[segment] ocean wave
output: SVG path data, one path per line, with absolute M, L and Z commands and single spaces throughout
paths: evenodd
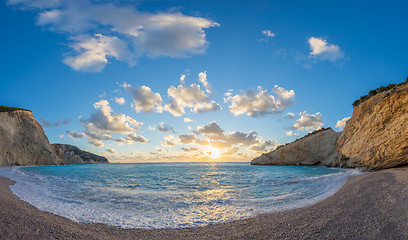
M 52 166 L 0 168 L 0 174 L 17 182 L 10 188 L 16 196 L 41 210 L 63 216 L 78 222 L 103 223 L 123 228 L 177 228 L 194 227 L 243 219 L 267 212 L 288 210 L 313 204 L 335 194 L 344 184 L 349 177 L 362 174 L 359 170 L 316 167 L 278 167 L 254 168 L 246 164 L 185 164 L 163 164 L 127 165 L 116 164 L 100 166 Z

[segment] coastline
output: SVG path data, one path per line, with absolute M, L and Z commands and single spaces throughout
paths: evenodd
M 38 210 L 14 195 L 8 187 L 15 182 L 0 176 L 0 239 L 408 239 L 408 168 L 396 168 L 366 174 L 350 178 L 342 188 L 332 196 L 311 206 L 286 211 L 263 214 L 253 218 L 196 228 L 178 229 L 122 229 L 102 224 L 96 224 L 78 223 L 60 216 Z

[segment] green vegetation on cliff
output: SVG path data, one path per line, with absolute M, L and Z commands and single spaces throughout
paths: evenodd
M 364 102 L 377 94 L 385 91 L 390 90 L 403 85 L 407 83 L 408 83 L 408 78 L 407 76 L 406 82 L 404 82 L 397 84 L 390 84 L 387 86 L 382 86 L 374 90 L 369 91 L 368 95 L 363 96 L 361 97 L 352 104 L 354 108 L 355 107 L 359 105 L 359 104 Z
M 12 112 L 17 110 L 21 110 L 30 111 L 30 110 L 20 108 L 5 106 L 7 105 L 0 105 L 0 112 Z

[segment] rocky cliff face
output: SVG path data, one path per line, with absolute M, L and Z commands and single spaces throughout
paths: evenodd
M 326 165 L 324 166 L 330 165 L 334 162 L 334 158 L 340 156 L 336 148 L 336 143 L 340 134 L 334 131 L 330 127 L 297 140 L 289 144 L 282 146 L 271 152 L 263 154 L 259 157 L 252 160 L 250 164 L 257 165 Z
M 251 164 L 282 165 L 321 165 L 333 167 L 349 167 L 353 168 L 357 167 L 367 170 L 377 170 L 400 166 L 404 165 L 408 165 L 408 84 L 400 84 L 389 90 L 384 91 L 369 97 L 354 107 L 352 117 L 347 123 L 343 131 L 340 136 L 332 130 L 328 129 L 308 136 L 270 152 L 252 160 Z
M 23 110 L 14 110 L 16 111 L 4 112 L 0 112 L 0 166 L 31 165 L 45 165 L 58 164 L 61 162 L 54 152 L 40 124 L 35 119 L 31 111 Z
M 359 167 L 371 170 L 375 170 L 389 168 L 408 164 L 408 83 L 390 90 L 377 94 L 354 108 L 352 117 L 347 123 L 337 143 L 338 149 L 346 156 L 350 158 L 347 162 L 348 167 Z
M 31 111 L 14 108 L 10 108 L 5 106 L 0 106 L 0 166 L 15 166 L 38 165 L 54 165 L 67 164 L 90 163 L 109 163 L 105 157 L 98 156 L 94 154 L 83 151 L 76 147 L 71 145 L 57 144 L 51 145 L 41 126 L 34 117 Z
M 77 147 L 72 145 L 64 144 L 52 144 L 53 149 L 54 149 L 57 156 L 61 159 L 64 164 L 80 164 L 101 163 L 108 163 L 108 160 L 104 157 L 100 156 L 84 151 L 81 150 Z

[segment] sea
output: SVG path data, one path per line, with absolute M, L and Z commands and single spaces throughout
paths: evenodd
M 362 174 L 360 170 L 307 166 L 253 166 L 248 163 L 148 163 L 114 164 L 106 164 L 42 166 L 0 168 L 0 175 L 14 180 L 17 184 L 9 186 L 14 194 L 38 209 L 65 217 L 77 222 L 102 223 L 122 228 L 145 228 L 152 229 L 185 228 L 202 226 L 249 218 L 259 214 L 292 209 L 311 205 L 331 196 L 341 188 L 349 177 Z

